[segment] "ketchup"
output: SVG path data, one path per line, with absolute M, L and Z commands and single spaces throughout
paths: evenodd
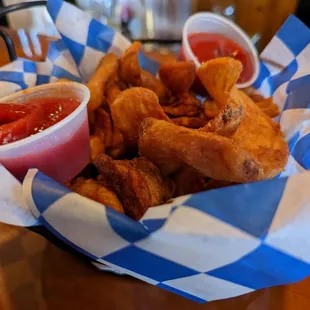
M 44 130 L 52 126 L 60 121 L 70 114 L 79 106 L 80 102 L 75 99 L 43 98 L 38 99 L 34 99 L 30 102 L 19 104 L 12 103 L 0 104 L 0 144 L 7 144 L 31 136 Z
M 231 57 L 241 62 L 243 66 L 243 70 L 239 78 L 238 83 L 242 83 L 246 82 L 250 80 L 254 72 L 254 68 L 251 59 L 250 54 L 248 53 L 235 42 L 229 38 L 225 36 L 220 34 L 204 32 L 194 33 L 189 35 L 188 38 L 189 43 L 194 54 L 198 59 L 202 63 L 207 61 L 211 59 L 222 57 Z
M 12 145 L 10 148 L 10 143 L 39 133 L 58 123 L 75 110 L 80 105 L 80 101 L 76 99 L 58 98 L 39 98 L 22 104 L 8 103 L 0 104 L 0 144 L 4 145 L 0 153 L 0 163 L 4 166 L 17 178 L 22 180 L 29 168 L 36 168 L 53 179 L 61 183 L 65 182 L 71 179 L 81 171 L 86 166 L 89 161 L 90 152 L 89 145 L 89 130 L 87 113 L 87 109 L 80 110 L 76 117 L 66 124 L 45 135 L 41 135 L 31 142 L 18 145 Z

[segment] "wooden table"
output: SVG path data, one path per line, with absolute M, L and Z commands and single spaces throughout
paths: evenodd
M 185 309 L 200 310 L 305 310 L 310 308 L 310 278 L 296 284 L 262 290 L 235 298 L 203 304 L 198 304 L 163 290 L 130 277 L 125 277 L 99 271 L 90 265 L 67 253 L 60 250 L 40 236 L 23 228 L 18 228 L 0 224 L 0 309 L 7 310 L 82 310 L 86 309 L 131 310 Z
M 296 284 L 262 290 L 239 297 L 201 305 L 135 279 L 128 277 L 122 277 L 99 271 L 90 265 L 67 253 L 60 250 L 40 236 L 31 232 L 24 228 L 13 227 L 0 223 L 0 310 L 47 310 L 51 309 L 64 310 L 104 309 L 111 310 L 145 310 L 171 309 L 231 310 L 298 310 L 310 309 L 310 278 Z M 8 58 L 4 53 L 3 42 L 0 41 L 0 65 L 4 64 Z M 20 47 L 17 43 L 17 52 L 22 57 L 22 52 Z M 45 50 L 48 41 L 43 41 Z

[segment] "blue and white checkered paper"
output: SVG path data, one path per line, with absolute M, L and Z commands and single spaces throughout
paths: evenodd
M 47 56 L 45 61 L 37 62 L 21 58 L 4 66 L 0 67 L 0 97 L 3 97 L 16 91 L 43 84 L 49 83 L 61 78 L 65 78 L 73 81 L 80 82 L 81 78 L 76 65 L 70 53 L 63 40 L 59 39 L 59 40 L 51 42 Z
M 290 156 L 287 168 L 280 178 L 256 183 L 240 185 L 176 198 L 172 203 L 149 209 L 140 222 L 136 222 L 112 210 L 69 191 L 35 169 L 29 170 L 21 190 L 26 205 L 41 224 L 70 246 L 96 261 L 119 271 L 199 302 L 203 302 L 236 296 L 262 288 L 299 281 L 310 274 L 310 193 L 309 188 L 310 172 L 305 171 L 310 168 L 310 110 L 308 106 L 310 101 L 310 65 L 310 30 L 292 15 L 286 22 L 263 53 L 260 75 L 254 86 L 257 90 L 265 95 L 273 95 L 282 112 L 279 120 L 290 144 Z M 48 9 L 62 37 L 58 43 L 60 47 L 51 46 L 49 55 L 55 51 L 56 58 L 48 57 L 49 71 L 45 68 L 45 62 L 33 68 L 31 80 L 28 76 L 26 61 L 20 60 L 0 70 L 0 79 L 23 88 L 41 83 L 39 76 L 46 76 L 46 82 L 61 76 L 54 72 L 55 61 L 60 57 L 64 57 L 68 65 L 63 67 L 60 61 L 56 65 L 76 78 L 87 81 L 96 67 L 102 55 L 110 51 L 118 54 L 128 46 L 129 42 L 118 33 L 95 20 L 75 7 L 60 0 L 49 0 Z M 158 64 L 141 55 L 141 63 L 144 68 L 156 74 Z M 1 182 L 5 182 L 7 172 L 2 172 Z M 0 219 L 5 221 L 5 217 L 1 212 Z M 0 202 L 5 202 L 0 194 Z M 72 58 L 75 63 L 71 68 Z

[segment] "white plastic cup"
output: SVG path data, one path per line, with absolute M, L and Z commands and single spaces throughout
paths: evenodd
M 29 168 L 36 168 L 58 182 L 62 183 L 72 178 L 76 175 L 86 166 L 89 161 L 90 152 L 89 145 L 89 131 L 87 111 L 87 104 L 90 97 L 90 93 L 87 87 L 81 84 L 73 82 L 59 82 L 38 86 L 18 92 L 0 99 L 0 104 L 10 102 L 18 103 L 29 102 L 33 99 L 42 98 L 70 98 L 80 100 L 80 105 L 73 112 L 61 121 L 37 134 L 20 140 L 15 142 L 0 146 L 0 163 L 4 165 L 13 175 L 20 179 L 24 177 Z
M 229 38 L 237 43 L 245 52 L 249 53 L 252 62 L 253 68 L 253 74 L 250 80 L 246 82 L 237 84 L 237 88 L 245 88 L 252 85 L 257 78 L 259 71 L 259 66 L 258 55 L 256 49 L 250 39 L 244 31 L 238 26 L 233 22 L 228 19 L 216 14 L 212 13 L 205 12 L 201 12 L 193 15 L 187 20 L 184 26 L 183 31 L 182 52 L 182 56 L 187 60 L 193 60 L 197 68 L 199 68 L 201 64 L 197 58 L 194 54 L 189 43 L 188 36 L 194 33 L 205 32 L 221 34 Z

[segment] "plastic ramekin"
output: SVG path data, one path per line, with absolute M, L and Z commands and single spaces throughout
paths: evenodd
M 206 32 L 222 34 L 236 42 L 241 47 L 250 55 L 253 67 L 253 74 L 250 80 L 244 83 L 238 83 L 237 86 L 239 88 L 245 88 L 252 85 L 257 78 L 259 71 L 259 64 L 257 51 L 250 39 L 244 31 L 238 26 L 233 22 L 228 19 L 216 14 L 207 12 L 203 12 L 192 15 L 187 21 L 184 26 L 183 31 L 182 51 L 184 56 L 186 60 L 193 60 L 197 68 L 201 65 L 197 58 L 194 54 L 189 43 L 188 36 L 193 33 Z
M 35 87 L 21 91 L 0 99 L 0 104 L 10 102 L 18 103 L 27 102 L 35 98 L 72 98 L 80 101 L 80 105 L 69 115 L 61 121 L 39 133 L 15 142 L 0 146 L 0 163 L 4 165 L 11 173 L 19 179 L 23 179 L 29 168 L 36 168 L 55 180 L 62 183 L 72 178 L 82 170 L 86 166 L 89 161 L 89 130 L 87 112 L 87 104 L 90 97 L 90 93 L 87 87 L 81 84 L 73 82 L 62 82 L 60 83 L 53 83 Z

